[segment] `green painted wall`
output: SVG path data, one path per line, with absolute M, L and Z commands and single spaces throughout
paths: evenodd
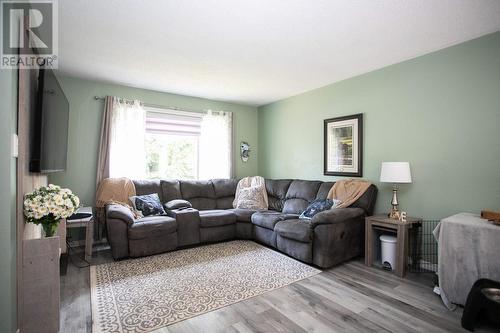
M 11 145 L 12 135 L 16 132 L 17 102 L 17 71 L 0 69 L 0 157 L 0 182 L 1 186 L 0 197 L 0 268 L 0 332 L 15 332 L 17 328 L 16 309 L 17 309 L 16 278 L 16 220 L 15 216 L 16 210 L 16 161 L 11 154 Z
M 201 111 L 207 109 L 232 111 L 234 118 L 235 152 L 235 168 L 236 176 L 240 177 L 257 174 L 257 108 L 205 99 L 158 92 L 63 76 L 58 76 L 70 104 L 68 162 L 66 172 L 54 174 L 49 177 L 50 182 L 70 188 L 78 194 L 85 205 L 93 205 L 95 192 L 95 183 L 98 147 L 103 107 L 103 101 L 95 101 L 94 96 L 113 95 L 129 99 L 138 99 L 155 105 L 174 106 L 195 111 Z M 248 141 L 252 147 L 251 159 L 244 164 L 239 157 L 239 141 Z
M 381 161 L 411 161 L 413 183 L 401 187 L 400 204 L 410 215 L 428 218 L 438 218 L 464 211 L 477 213 L 484 208 L 500 210 L 500 32 L 493 34 L 394 65 L 273 103 L 259 108 L 259 174 L 272 178 L 295 178 L 333 180 L 338 178 L 323 176 L 323 119 L 358 113 L 364 113 L 364 177 L 378 184 L 380 190 L 376 208 L 377 213 L 388 211 L 391 185 L 378 183 Z

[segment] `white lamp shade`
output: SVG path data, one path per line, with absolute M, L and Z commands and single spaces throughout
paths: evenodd
M 382 162 L 380 178 L 380 182 L 389 183 L 411 183 L 412 181 L 411 175 L 410 166 L 409 162 Z

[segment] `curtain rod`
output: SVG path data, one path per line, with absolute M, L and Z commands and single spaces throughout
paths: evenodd
M 206 110 L 197 111 L 193 110 L 190 110 L 172 106 L 168 106 L 152 104 L 148 103 L 142 103 L 144 106 L 154 108 L 166 109 L 178 111 L 188 112 L 192 112 L 201 113 L 206 112 Z M 133 100 L 122 98 L 118 98 L 120 99 L 120 101 L 128 103 L 128 102 L 132 102 Z M 105 97 L 95 96 L 94 97 L 95 100 L 105 100 Z

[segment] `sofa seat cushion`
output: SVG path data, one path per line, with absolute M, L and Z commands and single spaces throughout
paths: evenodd
M 128 231 L 128 235 L 129 239 L 140 239 L 149 238 L 153 236 L 157 236 L 160 234 L 168 234 L 175 233 L 177 229 L 177 224 L 175 219 L 167 216 L 149 216 L 137 220 L 129 227 Z
M 240 222 L 251 222 L 251 218 L 253 214 L 257 212 L 257 210 L 247 209 L 233 208 L 235 209 L 229 209 L 229 211 L 233 212 L 236 216 L 237 221 Z
M 275 232 L 282 237 L 298 241 L 307 243 L 312 242 L 313 236 L 313 230 L 309 221 L 301 219 L 292 219 L 278 222 L 275 227 Z
M 267 229 L 274 230 L 276 224 L 280 221 L 292 219 L 297 219 L 299 215 L 295 214 L 285 214 L 280 212 L 272 211 L 258 211 L 252 215 L 251 219 L 253 224 Z
M 202 211 L 199 211 L 200 221 L 200 225 L 202 228 L 211 227 L 215 227 L 229 225 L 236 223 L 236 215 L 232 211 L 228 210 L 206 210 Z

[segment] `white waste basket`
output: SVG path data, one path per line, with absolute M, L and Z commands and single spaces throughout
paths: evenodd
M 382 235 L 380 236 L 381 246 L 381 261 L 384 266 L 388 264 L 390 265 L 391 269 L 391 270 L 395 270 L 396 266 L 396 248 L 397 238 L 393 236 L 387 235 Z

